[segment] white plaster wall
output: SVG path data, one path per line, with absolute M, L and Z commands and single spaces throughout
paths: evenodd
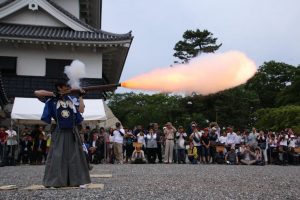
M 52 1 L 59 5 L 70 13 L 78 18 L 80 17 L 80 11 L 79 11 L 80 9 L 79 0 L 54 0 Z
M 83 62 L 86 66 L 86 78 L 102 78 L 102 52 L 93 52 L 90 48 L 72 51 L 70 47 L 65 48 L 60 47 L 58 48 L 54 47 L 50 47 L 46 50 L 39 48 L 35 48 L 24 46 L 22 47 L 26 47 L 26 49 L 22 48 L 16 48 L 8 46 L 7 45 L 4 49 L 4 45 L 0 45 L 0 56 L 10 56 L 17 57 L 17 75 L 38 76 L 45 76 L 46 70 L 46 59 L 78 59 Z
M 43 9 L 39 8 L 39 10 L 37 11 L 28 10 L 27 7 L 26 7 L 17 12 L 12 15 L 10 15 L 1 20 L 2 22 L 6 23 L 19 24 L 34 25 L 51 26 L 60 27 L 64 27 L 67 25 L 65 25 L 55 18 L 49 14 L 44 11 Z

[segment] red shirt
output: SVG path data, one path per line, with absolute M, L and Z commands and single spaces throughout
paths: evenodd
M 0 131 L 0 142 L 4 142 L 8 134 L 4 131 Z

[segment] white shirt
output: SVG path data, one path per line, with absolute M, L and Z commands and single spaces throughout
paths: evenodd
M 14 139 L 13 137 L 15 136 L 16 137 L 17 135 L 16 131 L 12 130 L 6 130 L 8 131 L 4 131 L 8 134 L 7 139 L 8 137 L 7 141 L 7 145 L 17 145 L 17 141 L 15 137 Z
M 227 139 L 226 144 L 231 145 L 231 144 L 235 144 L 236 140 L 236 135 L 237 137 L 236 133 L 232 132 L 233 133 L 228 133 L 227 135 Z
M 145 146 L 146 146 L 145 141 L 145 137 L 147 136 L 143 135 L 143 137 L 139 132 L 137 135 L 137 142 L 140 143 L 141 143 Z
M 287 146 L 294 148 L 296 147 L 296 140 L 294 139 L 290 139 L 289 145 Z
M 227 136 L 223 136 L 223 134 L 220 138 L 219 136 L 219 141 L 221 144 L 225 144 L 227 140 Z
M 235 145 L 236 144 L 241 144 L 242 140 L 242 137 L 240 135 L 236 135 Z
M 287 142 L 289 142 L 285 139 L 284 139 L 280 141 L 279 145 L 282 146 L 288 146 Z
M 109 135 L 109 142 L 114 142 L 114 136 L 113 135 Z
M 188 134 L 184 133 L 177 132 L 176 135 L 176 137 L 180 136 L 179 137 L 177 141 L 178 146 L 181 148 L 185 148 L 185 144 L 184 146 L 185 141 L 184 137 L 187 137 L 187 135 Z
M 117 129 L 116 131 L 115 129 L 113 133 L 114 137 L 114 142 L 118 143 L 123 144 L 123 137 L 120 133 L 120 130 L 124 135 L 125 133 L 124 129 Z
M 92 141 L 92 147 L 96 147 L 96 141 Z

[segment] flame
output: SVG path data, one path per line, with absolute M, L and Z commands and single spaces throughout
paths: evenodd
M 205 95 L 218 92 L 227 89 L 237 86 L 244 83 L 254 75 L 257 69 L 257 68 L 253 61 L 248 58 L 245 54 L 237 51 L 231 51 L 221 54 L 215 54 L 202 57 L 197 57 L 193 59 L 187 64 L 176 65 L 173 67 L 168 67 L 156 69 L 148 73 L 143 74 L 121 83 L 121 86 L 126 88 L 165 92 L 196 92 Z

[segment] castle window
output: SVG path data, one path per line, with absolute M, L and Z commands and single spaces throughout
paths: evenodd
M 12 57 L 0 56 L 0 69 L 3 75 L 16 75 L 16 69 L 17 61 L 17 57 Z
M 73 60 L 56 59 L 46 59 L 46 75 L 47 77 L 56 78 L 62 78 L 66 75 L 64 75 L 64 70 L 65 66 L 70 65 L 72 61 Z

